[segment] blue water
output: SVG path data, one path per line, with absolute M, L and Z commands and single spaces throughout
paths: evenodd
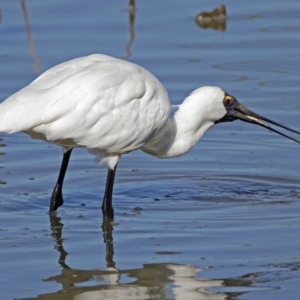
M 137 151 L 124 156 L 118 168 L 114 196 L 115 224 L 103 224 L 100 209 L 106 174 L 106 166 L 98 167 L 93 158 L 83 149 L 76 149 L 72 155 L 64 186 L 65 205 L 60 208 L 56 216 L 49 217 L 47 213 L 49 201 L 61 160 L 61 148 L 35 140 L 21 133 L 13 135 L 0 134 L 0 216 L 0 299 L 86 299 L 188 299 L 225 299 L 228 295 L 236 299 L 298 299 L 300 276 L 299 244 L 300 214 L 299 145 L 261 128 L 238 122 L 216 125 L 187 155 L 171 160 L 159 160 Z M 76 0 L 30 1 L 0 2 L 0 101 L 28 84 L 42 72 L 62 61 L 94 53 L 105 53 L 140 64 L 156 75 L 166 86 L 173 104 L 178 104 L 194 89 L 203 85 L 219 85 L 252 110 L 299 130 L 300 103 L 299 98 L 300 48 L 299 1 L 291 0 L 287 2 L 266 0 L 260 3 L 224 1 L 228 14 L 225 30 L 203 29 L 196 24 L 195 17 L 202 11 L 210 11 L 222 3 L 215 1 L 136 1 L 136 9 L 130 20 L 127 1 L 80 1 Z

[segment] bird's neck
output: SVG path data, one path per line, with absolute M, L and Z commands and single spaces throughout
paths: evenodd
M 205 107 L 194 109 L 185 102 L 180 105 L 178 110 L 172 118 L 170 118 L 163 129 L 160 134 L 153 138 L 146 144 L 142 148 L 142 150 L 151 155 L 161 158 L 170 158 L 180 156 L 191 150 L 207 130 L 214 125 L 214 122 L 206 119 L 205 114 Z

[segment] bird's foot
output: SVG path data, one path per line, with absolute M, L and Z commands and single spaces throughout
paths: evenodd
M 52 212 L 57 210 L 63 203 L 62 190 L 62 186 L 59 184 L 57 184 L 54 189 L 51 198 L 50 203 L 50 207 L 49 212 Z

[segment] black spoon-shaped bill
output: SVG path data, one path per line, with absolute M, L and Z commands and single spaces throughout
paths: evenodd
M 285 137 L 298 143 L 300 143 L 300 141 L 265 124 L 264 121 L 289 131 L 300 135 L 300 132 L 274 121 L 270 119 L 260 115 L 252 111 L 240 103 L 235 98 L 231 96 L 226 94 L 224 101 L 224 105 L 227 110 L 227 114 L 220 120 L 215 123 L 233 121 L 238 119 L 239 120 L 250 123 L 258 125 Z

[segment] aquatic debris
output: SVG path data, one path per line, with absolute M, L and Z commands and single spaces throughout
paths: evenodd
M 198 14 L 195 19 L 196 22 L 200 27 L 204 29 L 211 28 L 216 30 L 225 31 L 226 29 L 226 21 L 227 17 L 226 13 L 226 9 L 225 5 L 220 5 L 220 6 L 209 12 L 204 11 Z

